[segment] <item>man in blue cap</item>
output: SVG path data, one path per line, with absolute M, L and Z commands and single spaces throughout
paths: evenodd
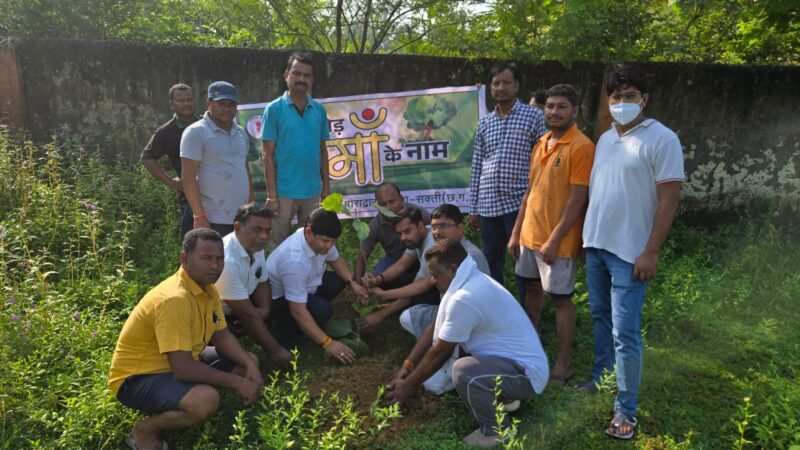
M 183 187 L 188 201 L 193 212 L 193 228 L 212 228 L 223 236 L 233 231 L 234 217 L 239 206 L 254 201 L 250 172 L 247 165 L 248 137 L 244 129 L 234 122 L 239 101 L 237 89 L 230 83 L 223 81 L 217 81 L 208 86 L 208 109 L 203 118 L 188 127 L 182 137 L 180 147 Z

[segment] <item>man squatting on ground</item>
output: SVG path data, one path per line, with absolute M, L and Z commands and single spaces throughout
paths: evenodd
M 344 364 L 355 360 L 355 354 L 350 347 L 330 338 L 321 328 L 332 316 L 331 302 L 344 288 L 348 281 L 359 302 L 368 302 L 368 291 L 354 280 L 345 260 L 341 258 L 335 244 L 342 231 L 341 224 L 336 213 L 319 208 L 311 213 L 305 226 L 297 230 L 280 244 L 267 258 L 266 269 L 272 292 L 272 314 L 275 320 L 270 330 L 283 348 L 292 348 L 292 339 L 304 332 L 314 342 L 318 343 L 332 356 Z M 332 268 L 333 272 L 325 270 L 326 263 Z
M 225 267 L 216 285 L 223 302 L 223 310 L 229 326 L 234 335 L 238 335 L 242 329 L 257 344 L 263 349 L 267 358 L 280 368 L 287 368 L 292 356 L 288 350 L 277 343 L 267 327 L 272 302 L 264 249 L 269 239 L 273 214 L 269 208 L 259 203 L 249 203 L 239 208 L 234 219 L 234 231 L 223 238 L 225 254 Z
M 185 196 L 181 179 L 182 168 L 179 150 L 181 138 L 186 127 L 200 119 L 195 110 L 195 99 L 191 87 L 185 84 L 179 83 L 169 88 L 169 107 L 174 113 L 172 118 L 157 129 L 142 152 L 140 159 L 143 166 L 157 179 L 167 186 L 175 191 L 180 206 L 181 216 L 180 238 L 181 242 L 188 231 L 192 229 L 193 225 L 192 213 Z M 166 155 L 172 168 L 177 176 L 173 178 L 166 174 L 158 162 L 161 157 Z
M 151 415 L 148 419 L 137 421 L 124 442 L 131 448 L 167 449 L 162 437 L 164 431 L 185 428 L 208 420 L 216 411 L 219 401 L 218 386 L 234 389 L 243 397 L 246 406 L 260 397 L 264 384 L 255 355 L 245 351 L 227 328 L 218 293 L 214 285 L 223 269 L 224 255 L 222 239 L 217 232 L 209 229 L 197 229 L 189 232 L 184 239 L 179 270 L 147 293 L 133 310 L 122 328 L 112 359 L 109 377 L 109 387 L 123 405 Z M 212 340 L 215 347 L 207 346 Z
M 470 226 L 474 229 L 480 229 L 483 250 L 493 278 L 502 284 L 507 244 L 512 232 L 522 198 L 526 189 L 531 150 L 535 144 L 546 131 L 542 110 L 522 103 L 516 97 L 519 90 L 521 71 L 514 63 L 497 63 L 490 72 L 490 90 L 492 98 L 497 102 L 495 109 L 480 120 L 475 138 L 470 178 Z M 524 286 L 518 286 L 521 295 Z
M 575 331 L 575 307 L 571 298 L 575 290 L 576 261 L 580 250 L 582 225 L 588 199 L 588 184 L 594 156 L 594 143 L 580 131 L 575 123 L 580 107 L 578 93 L 571 85 L 559 84 L 547 90 L 544 108 L 545 119 L 550 131 L 543 136 L 534 149 L 530 164 L 529 185 L 524 195 L 514 229 L 507 249 L 516 261 L 516 272 L 525 282 L 525 309 L 537 330 L 546 292 L 555 304 L 558 354 L 550 373 L 550 381 L 564 385 L 573 377 L 570 360 Z
M 310 213 L 319 206 L 320 200 L 329 194 L 328 155 L 326 142 L 329 138 L 329 129 L 326 112 L 323 105 L 312 99 L 310 94 L 313 82 L 313 62 L 309 53 L 293 53 L 289 58 L 284 77 L 287 89 L 282 96 L 269 103 L 265 109 L 262 121 L 262 146 L 266 188 L 268 197 L 267 204 L 275 213 L 269 247 L 272 252 L 289 234 L 291 220 L 296 214 L 299 225 L 305 224 Z
M 648 281 L 655 275 L 660 251 L 670 229 L 677 209 L 681 184 L 685 178 L 681 145 L 676 134 L 656 120 L 645 118 L 642 111 L 650 99 L 647 82 L 643 73 L 633 67 L 624 67 L 610 75 L 606 88 L 610 112 L 615 124 L 598 139 L 589 186 L 589 201 L 583 232 L 589 305 L 593 323 L 595 361 L 590 381 L 580 386 L 583 391 L 593 393 L 602 375 L 616 368 L 617 395 L 614 405 L 615 414 L 606 431 L 609 435 L 622 439 L 630 439 L 634 434 L 637 423 L 636 414 L 643 363 L 643 346 L 641 334 L 641 314 Z
M 391 219 L 379 212 L 369 223 L 369 234 L 361 243 L 354 270 L 356 279 L 361 280 L 365 275 L 367 261 L 376 244 L 380 243 L 385 255 L 375 266 L 371 272 L 374 275 L 378 276 L 379 287 L 385 290 L 407 285 L 413 281 L 420 266 L 416 262 L 408 268 L 396 278 L 391 281 L 383 282 L 382 273 L 400 259 L 406 248 L 395 229 Z M 398 187 L 393 183 L 383 183 L 377 187 L 375 194 L 377 204 L 395 214 L 400 213 L 406 206 L 419 209 L 422 214 L 424 225 L 430 224 L 430 213 L 417 205 L 410 203 L 406 204 Z
M 234 86 L 224 81 L 216 81 L 208 86 L 208 110 L 202 119 L 189 126 L 182 136 L 180 150 L 183 188 L 193 213 L 193 228 L 212 228 L 224 236 L 233 231 L 234 217 L 239 206 L 255 200 L 247 158 L 249 139 L 244 129 L 233 121 L 237 113 L 238 93 Z
M 437 242 L 426 252 L 425 257 L 430 277 L 443 295 L 435 320 L 428 325 L 412 350 L 387 387 L 387 400 L 404 402 L 413 397 L 420 385 L 448 362 L 452 360 L 452 381 L 459 395 L 480 425 L 476 430 L 464 438 L 464 444 L 491 447 L 499 444 L 496 429 L 494 394 L 496 378 L 501 377 L 501 399 L 509 412 L 519 407 L 519 403 L 512 401 L 529 399 L 544 389 L 548 378 L 548 363 L 537 334 L 516 299 L 501 285 L 477 268 L 476 264 L 458 240 L 443 239 Z M 505 417 L 504 427 L 509 425 L 509 418 Z
M 464 241 L 464 245 L 478 262 L 481 270 L 489 271 L 485 258 L 479 249 L 463 237 L 463 215 L 455 205 L 443 204 L 433 210 L 430 228 L 425 226 L 421 209 L 405 207 L 396 217 L 392 218 L 396 232 L 407 249 L 397 262 L 378 275 L 367 274 L 362 281 L 363 286 L 370 288 L 370 292 L 381 302 L 394 300 L 385 307 L 370 314 L 361 320 L 361 326 L 367 328 L 375 325 L 391 314 L 402 312 L 400 320 L 402 326 L 417 337 L 432 319 L 435 315 L 435 306 L 439 303 L 440 295 L 431 282 L 427 268 L 424 262 L 424 252 L 434 244 L 435 240 L 447 237 Z M 413 282 L 405 286 L 388 290 L 377 287 L 383 283 L 392 281 L 415 264 L 419 264 L 419 269 Z

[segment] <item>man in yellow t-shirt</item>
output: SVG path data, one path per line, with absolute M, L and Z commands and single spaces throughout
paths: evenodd
M 517 261 L 515 272 L 524 280 L 526 290 L 525 309 L 537 330 L 544 302 L 544 293 L 549 294 L 555 306 L 558 344 L 558 355 L 550 373 L 550 381 L 565 385 L 572 377 L 570 358 L 575 331 L 575 307 L 571 300 L 575 287 L 575 264 L 581 245 L 581 235 L 588 197 L 589 176 L 591 172 L 595 146 L 577 127 L 575 122 L 580 106 L 578 94 L 573 86 L 561 84 L 547 90 L 544 108 L 545 121 L 550 129 L 534 147 L 529 172 L 529 186 L 524 196 L 508 247 L 509 252 Z
M 123 441 L 129 448 L 168 448 L 162 437 L 165 430 L 185 428 L 207 420 L 216 412 L 220 396 L 215 387 L 233 388 L 243 397 L 246 405 L 257 400 L 263 389 L 264 382 L 255 355 L 245 351 L 227 328 L 217 290 L 213 285 L 221 274 L 224 264 L 224 253 L 222 239 L 217 232 L 209 229 L 195 229 L 186 234 L 180 256 L 181 268 L 145 295 L 128 317 L 118 340 L 110 368 L 109 387 L 123 405 L 153 415 L 147 419 L 136 422 L 132 431 Z M 212 340 L 216 347 L 206 346 Z

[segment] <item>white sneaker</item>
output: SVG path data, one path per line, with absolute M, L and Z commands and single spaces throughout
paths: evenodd
M 483 435 L 480 428 L 478 428 L 464 438 L 461 442 L 466 446 L 475 446 L 483 448 L 492 448 L 500 445 L 500 441 L 499 436 L 487 436 Z
M 513 400 L 512 402 L 508 403 L 503 403 L 502 407 L 502 411 L 508 413 L 517 411 L 520 408 L 521 404 L 520 400 Z

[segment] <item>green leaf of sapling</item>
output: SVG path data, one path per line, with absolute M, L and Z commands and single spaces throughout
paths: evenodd
M 351 322 L 347 319 L 340 318 L 338 319 L 332 319 L 327 322 L 323 328 L 326 333 L 333 338 L 338 338 L 349 335 L 353 332 Z

